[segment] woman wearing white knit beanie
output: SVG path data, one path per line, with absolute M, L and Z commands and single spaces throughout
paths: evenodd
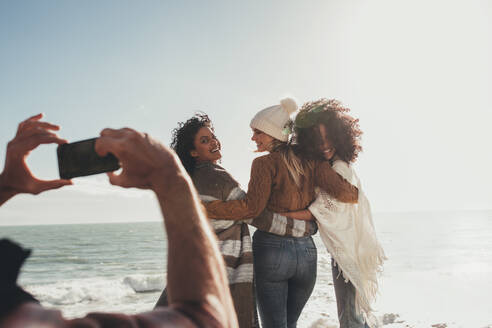
M 291 132 L 288 126 L 291 122 L 290 115 L 297 111 L 298 107 L 294 99 L 290 98 L 286 98 L 280 101 L 280 105 L 276 105 L 263 109 L 256 114 L 251 121 L 250 125 L 252 129 L 257 129 L 278 140 L 286 143 Z
M 280 215 L 258 217 L 265 208 L 274 213 L 284 213 L 306 209 L 315 198 L 315 186 L 318 185 L 340 201 L 355 203 L 358 197 L 358 190 L 334 172 L 329 163 L 319 162 L 309 162 L 297 156 L 296 148 L 288 143 L 292 122 L 289 117 L 297 110 L 296 102 L 290 98 L 285 98 L 277 105 L 266 108 L 258 112 L 252 120 L 250 125 L 253 130 L 252 140 L 256 142 L 258 152 L 270 152 L 253 160 L 250 180 L 246 197 L 240 200 L 222 201 L 215 201 L 204 204 L 211 219 L 227 219 L 236 220 L 253 219 L 252 223 L 257 229 L 253 237 L 253 250 L 257 300 L 263 328 L 275 328 L 296 327 L 299 316 L 315 285 L 317 262 L 317 251 L 311 235 L 316 232 L 316 226 L 308 212 L 301 219 L 293 220 Z

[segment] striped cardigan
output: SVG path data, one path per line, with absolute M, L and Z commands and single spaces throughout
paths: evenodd
M 247 224 L 241 221 L 233 221 L 229 220 L 213 219 L 211 224 L 217 236 L 220 251 L 225 261 L 231 294 L 237 314 L 240 327 L 255 327 L 255 316 L 256 307 L 254 298 L 252 242 Z M 238 183 L 225 169 L 218 165 L 210 163 L 202 163 L 197 165 L 192 177 L 193 181 L 202 201 L 205 202 L 216 200 L 233 200 L 243 198 L 245 194 L 239 187 Z
M 225 261 L 231 294 L 234 304 L 240 328 L 244 328 L 259 327 L 256 317 L 256 307 L 254 295 L 252 243 L 247 223 L 240 221 L 236 221 L 215 219 L 210 221 L 213 228 L 217 236 L 219 249 Z M 245 194 L 239 187 L 239 185 L 226 170 L 219 166 L 211 163 L 201 163 L 195 167 L 192 177 L 193 182 L 197 190 L 202 201 L 206 202 L 214 200 L 230 200 L 241 199 Z M 167 305 L 167 300 L 166 289 L 155 306 L 160 306 Z

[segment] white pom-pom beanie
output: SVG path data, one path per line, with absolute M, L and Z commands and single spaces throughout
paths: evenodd
M 298 108 L 296 101 L 291 98 L 285 98 L 280 101 L 280 105 L 276 105 L 263 109 L 256 114 L 251 121 L 250 126 L 251 128 L 259 130 L 283 142 L 287 142 L 290 132 L 286 131 L 286 126 L 290 119 L 291 114 L 295 112 Z

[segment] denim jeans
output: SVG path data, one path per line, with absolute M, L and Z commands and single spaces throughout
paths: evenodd
M 253 250 L 257 300 L 261 321 L 263 328 L 295 328 L 301 312 L 312 292 L 316 281 L 317 269 L 317 250 L 311 236 L 298 238 L 278 236 L 258 230 L 253 234 Z
M 340 328 L 370 328 L 363 320 L 362 316 L 357 314 L 355 307 L 355 297 L 356 291 L 354 286 L 350 281 L 346 282 L 343 277 L 343 272 L 339 272 L 338 266 L 334 266 L 334 261 L 332 258 L 332 273 L 334 286 L 335 290 Z

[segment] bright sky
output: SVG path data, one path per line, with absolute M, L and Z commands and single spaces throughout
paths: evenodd
M 62 126 L 60 136 L 75 141 L 96 136 L 102 128 L 128 126 L 147 132 L 168 145 L 172 128 L 199 109 L 211 115 L 223 147 L 223 165 L 247 188 L 251 161 L 254 157 L 249 121 L 258 110 L 277 103 L 282 96 L 293 95 L 301 103 L 323 97 L 336 98 L 352 109 L 353 115 L 360 118 L 364 150 L 356 166 L 365 190 L 377 212 L 492 208 L 492 154 L 489 149 L 492 114 L 492 2 L 486 0 L 440 1 L 348 0 L 330 1 L 253 1 L 0 1 L 0 163 L 3 167 L 6 144 L 14 135 L 18 122 L 38 112 L 44 112 L 47 120 Z M 157 204 L 151 193 L 109 186 L 105 175 L 75 179 L 75 186 L 37 196 L 19 196 L 0 209 L 1 224 L 26 224 L 154 220 L 160 218 Z M 58 178 L 55 146 L 44 146 L 32 153 L 28 161 L 34 173 L 43 178 Z

